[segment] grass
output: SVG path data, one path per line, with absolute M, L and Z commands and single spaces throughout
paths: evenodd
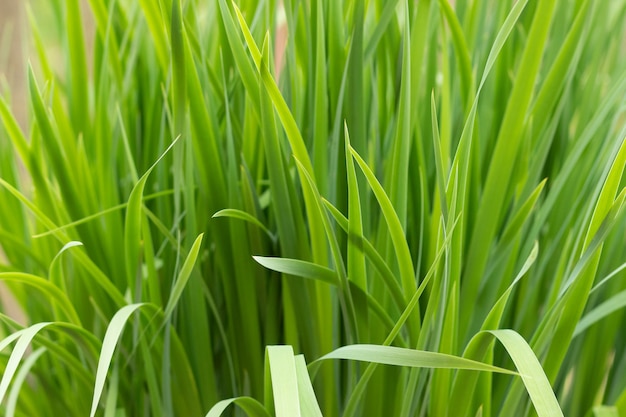
M 45 17 L 32 8 L 29 34 L 34 51 L 28 71 L 30 119 L 22 128 L 11 111 L 11 91 L 4 82 L 0 109 L 0 278 L 24 311 L 26 323 L 0 313 L 0 415 L 12 416 L 286 416 L 428 415 L 435 416 L 626 416 L 625 260 L 626 70 L 626 2 L 618 0 L 419 1 L 301 1 L 89 0 L 96 30 L 93 45 L 85 43 L 81 1 L 53 0 Z M 47 48 L 57 42 L 65 65 L 53 65 L 59 58 Z M 277 49 L 285 25 L 288 36 L 284 52 Z

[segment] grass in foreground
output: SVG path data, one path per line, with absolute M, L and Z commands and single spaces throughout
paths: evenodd
M 97 30 L 93 48 L 85 46 L 79 0 L 55 0 L 45 37 L 32 15 L 31 36 L 37 58 L 28 73 L 31 119 L 27 130 L 20 129 L 11 113 L 9 90 L 0 101 L 0 245 L 5 255 L 0 264 L 0 276 L 27 314 L 27 324 L 2 314 L 1 356 L 0 411 L 6 416 L 180 416 L 219 415 L 233 403 L 250 416 L 389 415 L 480 416 L 626 415 L 626 341 L 624 334 L 626 231 L 623 170 L 626 163 L 626 68 L 622 61 L 626 31 L 626 1 L 557 0 L 517 1 L 402 1 L 214 1 L 89 1 Z M 55 72 L 46 46 L 55 33 L 63 46 L 64 70 Z M 275 49 L 284 25 L 289 34 L 280 68 Z

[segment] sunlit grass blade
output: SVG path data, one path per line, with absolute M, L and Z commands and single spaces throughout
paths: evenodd
M 301 415 L 299 396 L 298 378 L 296 368 L 296 363 L 292 348 L 289 346 L 267 346 L 267 353 L 269 368 L 269 372 L 271 377 L 274 402 L 275 414 L 278 417 L 285 417 L 290 416 L 297 417 Z
M 263 257 L 259 256 L 252 257 L 260 264 L 269 269 L 286 274 L 321 281 L 333 285 L 341 285 L 339 284 L 336 272 L 328 268 L 309 262 L 296 259 Z
M 235 209 L 224 209 L 219 211 L 212 216 L 214 218 L 223 217 L 227 217 L 234 218 L 246 221 L 251 223 L 257 226 L 262 230 L 272 239 L 274 239 L 274 236 L 268 228 L 255 217 L 248 213 L 244 211 Z
M 0 382 L 0 403 L 2 402 L 7 392 L 10 383 L 17 369 L 34 337 L 43 329 L 51 323 L 45 323 L 36 324 L 22 331 L 18 336 L 16 345 L 13 350 L 7 364 Z M 4 340 L 0 347 L 1 351 L 7 343 Z
M 301 407 L 302 417 L 322 417 L 322 413 L 319 407 L 311 382 L 304 357 L 303 355 L 295 355 L 295 362 L 298 388 L 299 400 Z
M 417 367 L 423 367 L 445 369 L 462 369 L 478 371 L 498 372 L 507 374 L 516 375 L 516 372 L 452 355 L 389 346 L 371 345 L 347 345 L 339 348 L 332 352 L 325 355 L 309 366 L 316 366 L 319 361 L 333 359 L 343 359 L 363 361 L 387 365 Z
M 142 307 L 142 304 L 134 304 L 125 306 L 114 315 L 109 324 L 103 341 L 95 379 L 95 383 L 91 407 L 90 416 L 94 417 L 98 409 L 98 405 L 103 392 L 106 379 L 116 347 L 126 323 L 132 314 Z
M 244 411 L 248 417 L 270 417 L 270 415 L 262 405 L 262 404 L 253 398 L 249 397 L 240 397 L 232 399 L 223 400 L 214 405 L 205 417 L 220 417 L 227 408 L 231 405 L 236 405 Z
M 189 254 L 185 260 L 181 268 L 178 276 L 172 288 L 171 294 L 168 300 L 168 302 L 164 310 L 164 317 L 169 318 L 174 310 L 183 292 L 190 277 L 195 264 L 198 257 L 203 238 L 203 234 L 200 234 L 194 242 L 189 252 Z

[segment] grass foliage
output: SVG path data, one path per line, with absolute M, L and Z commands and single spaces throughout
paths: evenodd
M 15 120 L 6 83 L 0 103 L 0 278 L 25 312 L 26 323 L 0 313 L 0 414 L 8 416 L 220 416 L 222 412 L 254 416 L 604 416 L 626 416 L 626 274 L 625 166 L 626 162 L 626 2 L 582 0 L 450 1 L 228 0 L 89 0 L 96 37 L 87 46 L 80 0 L 54 0 L 46 17 L 33 10 L 30 31 L 33 54 L 28 72 L 30 120 L 24 129 Z

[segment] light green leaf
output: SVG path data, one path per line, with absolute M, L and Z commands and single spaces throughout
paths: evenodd
M 145 304 L 132 304 L 121 308 L 112 318 L 108 326 L 102 343 L 102 347 L 95 377 L 95 384 L 91 408 L 90 417 L 94 417 L 98 408 L 98 404 L 102 395 L 108 371 L 117 345 L 127 321 L 132 314 Z
M 337 273 L 329 268 L 309 262 L 296 259 L 269 257 L 253 256 L 255 261 L 267 268 L 284 274 L 293 275 L 309 279 L 319 280 L 332 285 L 338 285 Z
M 447 369 L 462 369 L 480 371 L 496 372 L 505 374 L 516 375 L 514 371 L 452 355 L 435 352 L 424 351 L 402 348 L 392 346 L 372 345 L 362 344 L 364 345 L 352 345 L 341 347 L 315 361 L 311 364 L 317 364 L 319 361 L 331 359 L 343 359 L 361 361 L 387 365 Z
M 273 393 L 276 417 L 299 417 L 301 413 L 299 399 L 298 379 L 296 369 L 296 365 L 292 347 L 290 346 L 268 346 L 267 350 Z
M 182 266 L 173 288 L 166 307 L 164 311 L 164 315 L 166 319 L 169 319 L 181 296 L 190 277 L 198 256 L 204 234 L 200 234 L 194 242 L 189 253 Z

